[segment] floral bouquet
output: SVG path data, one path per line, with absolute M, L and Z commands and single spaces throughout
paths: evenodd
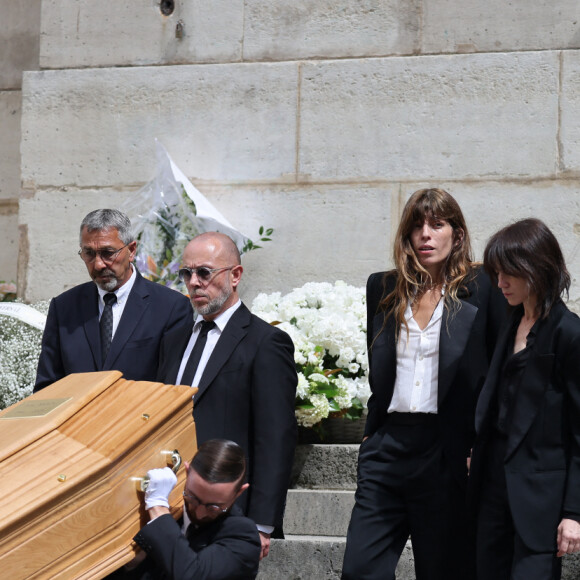
M 269 295 L 261 294 L 256 297 L 252 306 L 253 313 L 272 324 L 276 324 L 290 335 L 295 345 L 295 358 L 298 374 L 298 385 L 295 411 L 298 424 L 307 427 L 320 427 L 320 422 L 327 417 L 342 417 L 353 419 L 360 418 L 370 395 L 366 339 L 366 302 L 364 288 L 357 288 L 340 281 L 333 283 L 309 283 L 283 296 L 278 292 Z
M 227 220 L 193 185 L 175 164 L 161 143 L 156 142 L 157 167 L 155 176 L 122 206 L 121 210 L 129 215 L 137 242 L 136 265 L 141 274 L 148 279 L 178 289 L 178 272 L 183 251 L 191 239 L 202 232 L 211 231 L 218 231 L 229 235 L 236 244 L 241 253 L 257 249 L 261 247 L 234 228 Z M 259 242 L 269 241 L 274 229 L 259 227 Z

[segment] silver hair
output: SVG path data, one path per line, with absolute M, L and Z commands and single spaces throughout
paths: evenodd
M 80 232 L 79 239 L 81 244 L 83 230 L 86 226 L 88 232 L 99 230 L 107 230 L 113 228 L 117 230 L 119 239 L 126 245 L 132 242 L 134 239 L 130 220 L 126 215 L 118 210 L 112 209 L 99 209 L 91 212 L 85 216 L 80 226 Z

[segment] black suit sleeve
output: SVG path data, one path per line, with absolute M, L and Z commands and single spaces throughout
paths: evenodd
M 172 290 L 176 293 L 174 300 L 174 304 L 167 317 L 167 321 L 164 326 L 163 335 L 164 335 L 176 328 L 184 326 L 191 326 L 193 322 L 193 312 L 191 304 L 187 298 L 176 291 Z M 164 301 L 166 297 L 162 294 L 159 298 Z
M 50 304 L 45 327 L 42 339 L 41 351 L 38 364 L 34 392 L 36 392 L 58 380 L 65 376 L 61 355 L 61 350 L 59 334 L 59 326 L 58 317 L 55 299 L 52 299 Z
M 265 335 L 258 346 L 252 368 L 251 386 L 252 408 L 252 436 L 250 440 L 253 447 L 249 454 L 254 458 L 253 472 L 250 479 L 249 500 L 247 515 L 258 524 L 281 527 L 287 488 L 289 483 L 291 467 L 293 462 L 297 435 L 295 413 L 295 404 L 297 377 L 294 359 L 294 346 L 289 336 L 280 330 L 275 330 Z
M 367 349 L 370 369 L 373 354 L 372 344 L 376 334 L 382 329 L 374 327 L 374 320 L 375 316 L 379 311 L 379 306 L 381 299 L 394 289 L 396 278 L 395 272 L 389 273 L 380 272 L 371 274 L 367 281 L 366 290 L 367 320 Z M 371 395 L 367 403 L 368 412 L 364 435 L 365 437 L 370 435 L 378 428 L 379 424 L 376 395 L 371 391 Z M 372 377 L 369 377 L 372 391 Z
M 208 529 L 198 534 L 190 543 L 182 533 L 176 521 L 169 514 L 158 517 L 142 528 L 134 539 L 147 553 L 163 577 L 172 580 L 230 580 L 255 578 L 257 574 L 261 547 L 258 533 L 252 521 L 244 517 L 228 516 L 222 520 L 208 525 Z
M 580 521 L 580 372 L 578 364 L 580 357 L 580 321 L 575 317 L 569 317 L 569 324 L 565 325 L 565 333 L 569 334 L 565 353 L 561 360 L 559 372 L 564 389 L 564 411 L 566 415 L 565 426 L 565 444 L 568 448 L 569 455 L 566 486 L 564 495 L 563 512 L 565 517 Z

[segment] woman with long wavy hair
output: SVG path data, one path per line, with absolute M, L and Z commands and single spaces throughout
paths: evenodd
M 360 449 L 356 500 L 349 527 L 342 577 L 346 580 L 394 579 L 396 566 L 409 535 L 411 536 L 417 580 L 466 580 L 472 577 L 473 555 L 465 508 L 467 476 L 466 460 L 469 455 L 474 435 L 474 412 L 477 396 L 485 378 L 497 333 L 505 312 L 501 297 L 481 268 L 473 262 L 468 232 L 461 209 L 453 197 L 444 190 L 432 188 L 414 192 L 405 206 L 394 244 L 395 271 L 371 274 L 367 284 L 367 301 L 370 383 L 372 392 L 363 442 Z

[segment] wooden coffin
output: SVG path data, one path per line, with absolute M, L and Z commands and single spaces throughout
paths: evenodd
M 196 450 L 195 429 L 192 416 L 192 388 L 124 380 L 118 371 L 93 373 L 73 374 L 0 412 L 0 568 L 2 577 L 12 579 L 99 579 L 131 560 L 137 551 L 131 537 L 149 520 L 142 501 L 143 493 L 137 490 L 142 478 L 150 468 L 172 466 L 176 461 L 175 450 L 188 462 Z M 178 483 L 170 497 L 172 513 L 179 517 L 182 507 L 182 492 L 185 481 L 185 468 L 177 469 Z

